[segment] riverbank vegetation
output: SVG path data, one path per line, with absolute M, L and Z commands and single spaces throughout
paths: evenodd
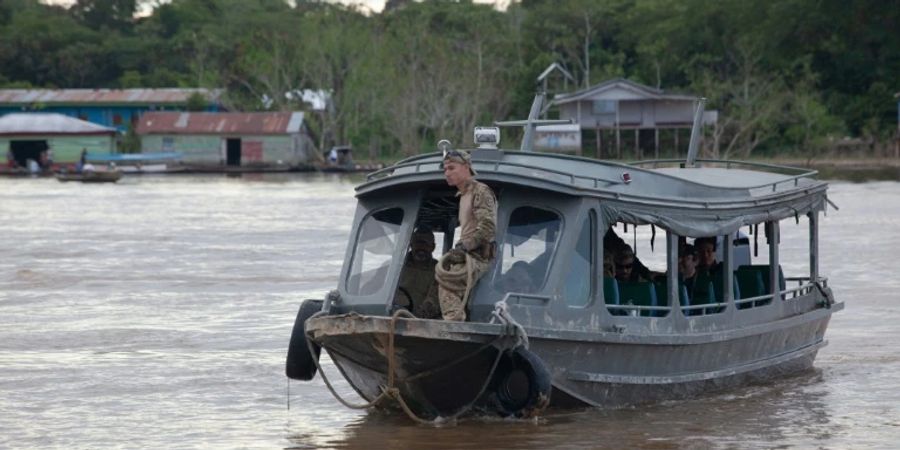
M 35 0 L 4 0 L 0 5 L 0 88 L 92 88 L 225 87 L 224 105 L 231 110 L 308 110 L 299 93 L 306 89 L 328 91 L 332 102 L 324 113 L 308 115 L 325 144 L 352 143 L 360 157 L 398 157 L 432 150 L 438 138 L 471 143 L 471 127 L 502 119 L 526 117 L 536 87 L 535 78 L 553 62 L 558 62 L 574 76 L 569 91 L 619 76 L 663 90 L 707 96 L 707 108 L 719 110 L 719 157 L 741 158 L 778 155 L 802 158 L 850 153 L 855 157 L 892 155 L 897 125 L 897 75 L 900 71 L 900 10 L 876 0 L 768 0 L 747 2 L 742 0 L 521 0 L 503 10 L 467 1 L 388 1 L 385 10 L 376 14 L 320 1 L 244 0 L 174 0 L 169 3 L 135 0 L 79 0 L 70 7 L 45 5 Z M 148 15 L 133 18 L 140 7 L 151 7 Z

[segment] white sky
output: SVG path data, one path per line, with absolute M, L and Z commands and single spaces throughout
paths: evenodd
M 365 10 L 367 9 L 374 12 L 380 12 L 384 7 L 386 0 L 327 0 L 330 1 L 350 5 L 359 5 Z M 503 10 L 507 7 L 512 0 L 472 0 L 476 3 L 494 4 L 496 8 Z M 40 0 L 44 3 L 49 4 L 55 4 L 68 6 L 76 3 L 76 0 Z M 149 15 L 151 10 L 140 11 L 138 15 Z M 155 0 L 155 3 L 167 3 L 172 0 Z

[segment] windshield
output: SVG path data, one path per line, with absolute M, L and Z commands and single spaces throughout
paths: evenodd
M 548 210 L 532 207 L 519 207 L 512 212 L 502 248 L 501 257 L 501 275 L 497 284 L 500 289 L 507 292 L 534 293 L 542 287 L 548 271 L 561 226 L 561 220 L 558 214 Z
M 372 213 L 364 219 L 359 228 L 359 232 L 352 258 L 351 267 L 346 286 L 347 292 L 354 295 L 370 295 L 379 291 L 383 287 L 398 242 L 400 226 L 404 215 L 402 208 L 391 208 Z

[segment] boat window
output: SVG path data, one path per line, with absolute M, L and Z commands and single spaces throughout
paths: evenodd
M 649 226 L 637 226 L 633 224 L 619 223 L 605 231 L 603 248 L 604 268 L 603 286 L 604 292 L 604 300 L 610 313 L 614 315 L 625 315 L 647 317 L 663 317 L 669 314 L 670 309 L 666 281 L 666 234 L 663 230 Z
M 585 219 L 581 227 L 575 250 L 571 255 L 563 289 L 563 297 L 568 305 L 582 307 L 589 305 L 592 297 L 594 283 L 593 268 L 594 256 L 595 217 L 593 210 Z
M 776 290 L 781 292 L 780 299 L 787 300 L 807 294 L 814 289 L 811 279 L 817 273 L 813 256 L 817 254 L 814 222 L 807 216 L 798 216 L 794 218 L 776 222 L 761 223 L 745 228 L 748 238 L 748 252 L 752 255 L 749 262 L 735 262 L 734 268 L 739 290 L 737 309 L 742 310 L 772 304 L 772 289 L 773 277 L 777 280 Z M 774 274 L 770 267 L 778 267 Z
M 348 293 L 356 295 L 371 295 L 381 289 L 384 284 L 398 240 L 400 227 L 404 214 L 401 208 L 392 208 L 376 212 L 365 218 L 359 228 L 359 232 L 351 262 L 351 269 L 346 286 Z
M 533 293 L 542 288 L 551 264 L 551 259 L 556 245 L 562 222 L 558 214 L 548 210 L 528 206 L 515 209 L 510 216 L 509 221 L 500 256 L 501 275 L 497 284 L 500 289 L 506 292 Z

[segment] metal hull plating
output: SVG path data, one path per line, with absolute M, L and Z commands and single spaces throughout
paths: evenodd
M 826 344 L 823 337 L 832 313 L 841 308 L 840 304 L 832 309 L 819 309 L 782 320 L 739 330 L 680 336 L 666 343 L 671 336 L 594 333 L 579 333 L 565 337 L 530 329 L 530 350 L 542 359 L 552 374 L 551 407 L 599 406 L 608 407 L 642 404 L 701 395 L 748 383 L 782 377 L 811 369 L 817 351 Z M 394 327 L 395 383 L 410 406 L 418 414 L 434 417 L 451 415 L 476 399 L 491 372 L 498 350 L 509 346 L 501 326 L 481 323 L 460 323 L 415 319 L 398 319 L 393 326 L 387 317 L 347 315 L 312 319 L 307 323 L 310 336 L 327 350 L 347 380 L 361 396 L 368 400 L 378 397 L 388 382 L 389 338 Z M 490 406 L 491 400 L 489 388 L 475 404 Z
M 459 331 L 453 330 L 453 323 L 418 319 L 399 319 L 393 326 L 389 318 L 368 316 L 348 315 L 311 319 L 307 324 L 308 332 L 315 342 L 325 348 L 343 375 L 355 390 L 369 402 L 383 393 L 383 387 L 389 386 L 389 364 L 391 328 L 394 328 L 393 338 L 395 386 L 399 389 L 404 400 L 416 414 L 425 417 L 449 416 L 459 411 L 470 403 L 477 401 L 482 388 L 488 381 L 504 339 L 498 335 L 472 329 L 501 328 L 495 325 L 471 327 L 464 323 Z

